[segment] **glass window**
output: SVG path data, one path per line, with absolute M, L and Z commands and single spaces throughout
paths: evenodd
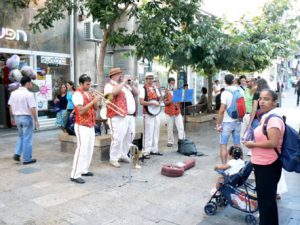
M 36 94 L 38 105 L 38 113 L 39 117 L 48 118 L 56 118 L 55 106 L 53 101 L 59 93 L 59 88 L 61 84 L 65 84 L 70 78 L 70 59 L 64 57 L 42 56 L 37 56 L 37 68 L 38 76 L 36 82 L 40 88 L 40 91 Z

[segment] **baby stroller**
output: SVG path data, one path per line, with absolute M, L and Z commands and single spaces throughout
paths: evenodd
M 252 214 L 258 211 L 258 207 L 257 198 L 255 192 L 255 187 L 252 185 L 246 182 L 251 173 L 253 169 L 253 164 L 249 161 L 237 174 L 230 175 L 226 175 L 222 170 L 217 172 L 223 175 L 224 181 L 218 189 L 214 193 L 206 205 L 205 204 L 204 210 L 207 215 L 212 215 L 216 214 L 217 208 L 220 207 L 224 207 L 229 204 L 230 206 L 243 212 L 248 213 L 245 217 L 245 221 L 247 225 L 256 225 L 257 223 L 255 216 Z M 243 186 L 244 190 L 241 189 Z

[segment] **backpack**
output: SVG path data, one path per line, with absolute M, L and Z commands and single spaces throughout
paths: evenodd
M 243 118 L 246 113 L 246 107 L 244 98 L 240 91 L 238 89 L 234 91 L 232 91 L 229 89 L 226 90 L 233 94 L 233 96 L 231 105 L 228 107 L 227 108 L 227 112 L 230 117 L 234 119 L 239 119 Z
M 285 125 L 285 132 L 283 137 L 283 141 L 281 150 L 281 154 L 280 155 L 277 149 L 278 148 L 274 148 L 282 164 L 282 166 L 286 171 L 300 173 L 300 139 L 299 135 L 296 130 L 291 127 L 287 124 L 286 124 L 284 119 L 281 117 L 275 114 L 270 114 L 265 120 L 263 126 L 263 133 L 268 139 L 267 130 L 267 124 L 270 118 L 275 117 L 277 117 L 283 120 Z
M 193 155 L 197 156 L 201 156 L 205 154 L 202 153 L 197 151 L 197 149 L 195 143 L 193 141 L 186 139 L 179 139 L 178 142 L 178 149 L 177 151 L 181 154 L 188 156 Z

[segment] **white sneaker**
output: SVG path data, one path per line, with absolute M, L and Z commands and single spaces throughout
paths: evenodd
M 129 157 L 123 157 L 119 159 L 119 162 L 122 162 L 129 163 L 130 161 Z
M 120 167 L 120 163 L 119 165 L 118 161 L 110 160 L 110 164 L 115 167 L 118 168 Z

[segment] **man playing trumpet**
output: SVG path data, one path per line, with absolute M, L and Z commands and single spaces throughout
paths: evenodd
M 159 101 L 160 97 L 160 92 L 159 94 L 158 88 L 153 85 L 154 76 L 153 72 L 147 72 L 145 76 L 146 81 L 144 87 L 141 89 L 139 99 L 140 99 L 140 103 L 143 107 L 144 129 L 144 157 L 146 158 L 150 158 L 150 154 L 155 155 L 162 155 L 158 150 L 159 133 L 160 125 L 160 121 L 159 114 L 157 115 L 150 114 L 149 110 L 147 110 L 147 107 L 151 106 L 160 107 Z
M 119 161 L 128 162 L 130 160 L 127 155 L 135 135 L 135 120 L 134 116 L 136 111 L 136 105 L 135 101 L 134 96 L 138 95 L 138 90 L 134 83 L 131 76 L 123 76 L 121 68 L 112 68 L 109 74 L 110 78 L 110 82 L 106 84 L 104 90 L 104 94 L 107 95 L 111 94 L 112 98 L 111 103 L 108 103 L 107 108 L 107 114 L 108 122 L 111 132 L 110 160 L 110 164 L 115 167 L 120 167 Z
M 93 173 L 88 170 L 92 159 L 93 149 L 94 151 L 95 131 L 94 127 L 95 123 L 95 111 L 98 107 L 98 103 L 100 99 L 99 96 L 93 96 L 89 91 L 91 84 L 91 79 L 88 75 L 84 74 L 79 77 L 79 87 L 75 92 L 72 97 L 72 101 L 74 105 L 75 109 L 75 123 L 74 128 L 77 140 L 77 146 L 74 157 L 73 164 L 73 168 L 71 174 L 71 181 L 82 184 L 86 182 L 80 176 L 93 176 Z

